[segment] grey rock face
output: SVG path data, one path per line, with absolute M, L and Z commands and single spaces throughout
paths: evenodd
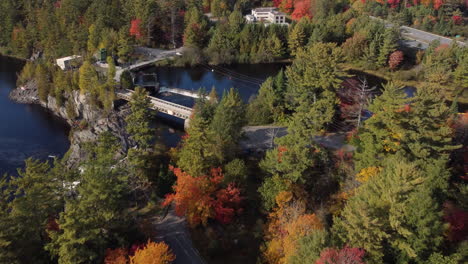
M 135 144 L 129 137 L 125 129 L 125 117 L 129 114 L 130 110 L 128 105 L 122 106 L 107 113 L 101 109 L 92 106 L 87 96 L 82 94 L 78 90 L 65 95 L 66 101 L 72 103 L 74 113 L 77 118 L 73 119 L 69 118 L 66 107 L 58 105 L 55 98 L 49 96 L 47 102 L 43 102 L 38 99 L 37 83 L 32 81 L 21 87 L 13 90 L 10 94 L 10 98 L 15 102 L 29 104 L 39 104 L 53 112 L 56 115 L 66 120 L 72 128 L 70 134 L 70 148 L 67 163 L 70 167 L 77 166 L 83 161 L 86 156 L 84 149 L 85 143 L 95 141 L 101 132 L 109 131 L 119 139 L 122 147 L 121 152 L 122 154 Z

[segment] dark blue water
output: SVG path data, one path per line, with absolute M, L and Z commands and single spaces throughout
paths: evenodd
M 254 64 L 252 65 L 242 64 L 230 66 L 218 66 L 200 65 L 193 67 L 155 67 L 144 70 L 147 73 L 156 73 L 159 82 L 161 86 L 171 87 L 197 91 L 201 88 L 209 93 L 214 86 L 220 98 L 224 92 L 234 87 L 239 93 L 245 103 L 253 96 L 257 94 L 261 84 L 270 76 L 274 76 L 283 68 L 288 64 Z M 192 107 L 194 103 L 193 98 L 175 95 L 160 97 L 166 100 Z
M 16 76 L 23 66 L 23 63 L 14 59 L 0 56 L 0 176 L 6 173 L 14 173 L 17 168 L 24 165 L 24 159 L 31 157 L 37 158 L 45 160 L 50 155 L 62 156 L 68 150 L 69 146 L 68 136 L 69 128 L 64 121 L 56 117 L 38 105 L 25 105 L 12 102 L 8 97 L 9 92 L 16 87 Z

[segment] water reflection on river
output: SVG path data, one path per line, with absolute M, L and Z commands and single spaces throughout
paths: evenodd
M 23 68 L 23 63 L 14 59 L 0 56 L 0 176 L 6 173 L 14 173 L 17 168 L 23 166 L 25 158 L 32 157 L 42 159 L 47 159 L 49 155 L 61 156 L 68 150 L 69 146 L 68 136 L 69 128 L 65 121 L 54 116 L 54 115 L 38 105 L 29 105 L 17 104 L 8 99 L 8 93 L 16 87 L 16 74 Z

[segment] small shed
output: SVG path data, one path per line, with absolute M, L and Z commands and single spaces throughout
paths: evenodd
M 71 56 L 65 57 L 57 59 L 56 62 L 57 66 L 59 66 L 62 70 L 66 70 L 71 69 L 78 65 L 81 61 L 81 56 L 77 55 L 73 55 Z

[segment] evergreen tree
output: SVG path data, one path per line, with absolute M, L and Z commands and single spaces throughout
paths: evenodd
M 233 87 L 223 97 L 221 101 L 217 107 L 211 123 L 211 130 L 213 131 L 215 140 L 219 149 L 217 153 L 219 161 L 223 162 L 230 157 L 236 154 L 237 145 L 241 137 L 241 130 L 245 123 L 245 107 L 239 94 Z
M 455 82 L 460 88 L 464 89 L 468 89 L 468 51 L 467 54 L 464 55 L 460 61 L 454 73 Z
M 130 54 L 132 53 L 133 49 L 131 45 L 131 42 L 130 37 L 128 33 L 129 29 L 125 27 L 124 27 L 120 29 L 119 34 L 118 48 L 117 55 L 119 56 L 119 60 L 123 61 L 124 62 L 128 62 Z
M 0 263 L 47 263 L 50 259 L 49 255 L 44 250 L 44 245 L 47 243 L 46 232 L 50 218 L 56 214 L 63 207 L 64 191 L 64 185 L 69 173 L 60 162 L 55 161 L 53 170 L 47 162 L 41 162 L 30 158 L 25 161 L 25 168 L 18 170 L 18 177 L 10 177 L 6 175 L 0 181 L 0 222 L 2 225 L 0 232 Z
M 154 138 L 154 130 L 150 127 L 150 122 L 152 115 L 150 108 L 151 104 L 150 98 L 148 97 L 149 93 L 145 89 L 140 87 L 136 87 L 135 91 L 132 95 L 132 101 L 130 102 L 131 108 L 131 114 L 126 117 L 126 123 L 127 121 L 126 129 L 127 131 L 135 141 L 140 149 L 148 149 L 151 145 Z
M 288 108 L 297 113 L 297 118 L 302 120 L 308 126 L 303 128 L 310 130 L 310 133 L 315 133 L 324 128 L 325 125 L 331 121 L 335 112 L 336 98 L 335 92 L 342 82 L 342 78 L 347 74 L 341 70 L 339 64 L 343 58 L 341 49 L 334 44 L 317 43 L 311 46 L 306 50 L 302 50 L 297 53 L 296 58 L 291 66 L 286 71 L 287 81 L 287 92 L 286 97 Z M 309 59 L 314 57 L 314 60 Z
M 130 102 L 131 108 L 131 113 L 126 118 L 126 129 L 130 136 L 137 144 L 137 148 L 133 148 L 129 149 L 128 154 L 129 163 L 131 168 L 131 172 L 133 176 L 132 181 L 135 189 L 145 190 L 149 185 L 149 178 L 152 162 L 151 160 L 152 156 L 152 152 L 151 145 L 155 137 L 155 132 L 150 123 L 152 116 L 153 116 L 150 108 L 151 102 L 148 96 L 148 92 L 143 88 L 137 87 L 132 95 L 132 101 Z
M 305 43 L 306 43 L 306 38 L 305 29 L 303 23 L 298 23 L 293 26 L 289 34 L 288 41 L 288 45 L 291 56 L 296 56 L 296 53 L 297 55 L 299 49 L 303 48 Z
M 377 65 L 381 67 L 388 65 L 388 61 L 390 54 L 394 52 L 396 50 L 397 46 L 397 36 L 395 32 L 395 29 L 390 28 L 385 30 L 385 32 L 383 36 L 383 42 L 381 46 L 380 45 L 379 53 L 377 59 Z
M 98 83 L 98 76 L 96 71 L 94 67 L 90 61 L 85 61 L 79 70 L 79 85 L 81 93 L 84 94 L 88 92 L 92 93 L 96 91 Z
M 391 158 L 386 161 L 383 172 L 371 179 L 359 188 L 355 196 L 350 199 L 339 218 L 335 219 L 332 232 L 338 236 L 342 242 L 352 246 L 365 249 L 367 258 L 373 263 L 381 263 L 384 259 L 390 262 L 402 263 L 423 261 L 429 257 L 430 253 L 437 250 L 443 240 L 444 227 L 441 221 L 441 212 L 438 205 L 432 198 L 431 191 L 422 184 L 427 179 L 421 169 L 410 163 L 403 162 L 402 158 Z
M 383 87 L 383 93 L 373 101 L 368 109 L 373 113 L 372 117 L 365 121 L 363 130 L 359 135 L 359 145 L 355 154 L 355 163 L 358 170 L 370 167 L 378 167 L 384 157 L 401 151 L 401 142 L 406 132 L 405 123 L 405 117 L 409 115 L 405 110 L 405 105 L 410 102 L 402 88 L 393 83 L 389 83 Z
M 209 169 L 215 165 L 215 159 L 213 138 L 214 136 L 209 127 L 209 121 L 205 119 L 199 114 L 197 112 L 190 118 L 190 125 L 187 130 L 187 134 L 183 139 L 180 150 L 177 154 L 177 166 L 190 175 L 196 177 L 206 175 L 209 171 Z
M 108 68 L 107 79 L 107 83 L 110 85 L 114 86 L 116 82 L 115 81 L 114 79 L 116 74 L 116 68 L 114 60 L 111 56 L 108 56 L 106 60 L 107 60 Z
M 125 241 L 125 234 L 132 231 L 128 222 L 127 207 L 127 174 L 124 169 L 120 167 L 114 156 L 119 148 L 116 138 L 107 132 L 103 132 L 95 144 L 89 146 L 89 157 L 83 165 L 79 184 L 76 188 L 78 194 L 75 198 L 66 200 L 65 211 L 60 216 L 58 223 L 60 230 L 48 232 L 53 241 L 46 247 L 50 252 L 58 257 L 58 263 L 62 264 L 91 263 L 102 259 L 105 250 L 111 242 L 115 245 L 122 245 Z

